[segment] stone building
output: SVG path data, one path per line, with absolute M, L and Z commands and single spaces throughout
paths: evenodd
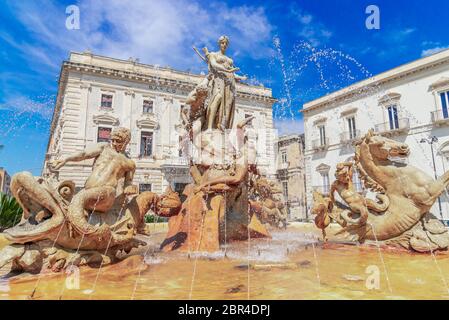
M 107 141 L 114 127 L 123 126 L 131 129 L 132 138 L 127 151 L 137 165 L 134 183 L 139 186 L 140 191 L 151 190 L 161 194 L 169 184 L 178 192 L 190 181 L 187 159 L 183 157 L 179 150 L 180 138 L 178 132 L 181 124 L 180 110 L 189 92 L 202 80 L 204 76 L 139 63 L 135 60 L 121 60 L 87 53 L 71 53 L 69 59 L 63 63 L 60 75 L 58 92 L 43 171 L 44 176 L 52 174 L 48 163 L 59 156 L 82 150 L 87 146 L 102 141 Z M 273 128 L 272 107 L 274 101 L 271 89 L 260 86 L 252 86 L 239 83 L 237 87 L 236 119 L 240 120 L 251 115 L 255 116 L 253 128 Z M 59 180 L 73 180 L 77 187 L 82 187 L 91 170 L 92 160 L 77 163 L 71 162 L 65 165 L 59 172 Z M 268 173 L 275 174 L 274 161 L 274 139 L 270 134 L 264 139 L 259 139 L 266 155 L 257 161 L 260 167 Z
M 441 52 L 409 63 L 377 75 L 305 104 L 303 109 L 306 144 L 305 158 L 306 168 L 307 202 L 311 205 L 313 188 L 328 194 L 334 176 L 336 163 L 351 160 L 354 153 L 352 142 L 372 128 L 378 133 L 408 144 L 411 150 L 411 154 L 408 160 L 409 164 L 421 169 L 431 176 L 440 176 L 449 169 L 449 50 Z M 432 208 L 432 213 L 444 220 L 449 220 L 449 204 L 446 192 Z M 356 173 L 353 178 L 360 191 L 363 191 Z M 437 137 L 430 146 L 431 137 Z M 435 161 L 435 169 L 433 163 L 432 150 Z
M 10 185 L 11 179 L 9 175 L 5 169 L 0 167 L 0 192 L 6 194 L 10 195 Z
M 285 204 L 288 211 L 290 221 L 291 220 L 308 220 L 309 218 L 306 208 L 305 170 L 304 161 L 304 134 L 300 135 L 292 134 L 293 135 L 280 136 L 277 142 L 277 153 L 278 157 L 277 162 L 277 178 L 282 188 Z

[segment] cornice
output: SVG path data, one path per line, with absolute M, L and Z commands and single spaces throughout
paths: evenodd
M 447 50 L 429 57 L 419 59 L 371 77 L 349 86 L 304 104 L 303 108 L 300 112 L 307 113 L 314 110 L 320 109 L 326 106 L 337 104 L 358 95 L 371 94 L 381 86 L 422 72 L 428 70 L 436 68 L 440 66 L 449 64 L 449 50 Z
M 105 67 L 67 61 L 66 61 L 63 64 L 63 68 L 68 71 L 84 72 L 95 75 L 100 75 L 112 78 L 146 83 L 151 86 L 171 88 L 186 91 L 187 93 L 193 90 L 197 84 L 197 82 L 177 79 L 173 79 L 130 71 L 121 70 Z M 270 96 L 263 95 L 241 91 L 237 91 L 236 97 L 244 100 L 255 101 L 259 101 L 272 104 L 278 100 Z

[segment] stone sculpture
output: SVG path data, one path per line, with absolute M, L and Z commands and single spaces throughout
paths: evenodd
M 193 133 L 193 140 L 197 145 L 199 162 L 191 164 L 191 174 L 194 182 L 185 188 L 183 195 L 187 196 L 178 215 L 170 219 L 167 237 L 161 246 L 166 251 L 178 249 L 185 251 L 204 251 L 211 252 L 220 250 L 220 245 L 228 241 L 259 237 L 270 237 L 268 232 L 250 208 L 248 189 L 250 171 L 255 169 L 251 164 L 255 161 L 254 148 L 249 147 L 244 132 L 245 125 L 253 119 L 249 118 L 238 124 L 236 129 L 237 145 L 233 148 L 227 143 L 220 145 L 212 142 L 226 141 L 221 130 L 217 130 Z M 196 138 L 201 133 L 201 140 Z M 200 127 L 194 125 L 194 129 Z
M 13 176 L 11 183 L 11 192 L 24 210 L 22 221 L 16 226 L 5 231 L 5 236 L 12 244 L 4 248 L 0 253 L 0 267 L 12 261 L 12 270 L 35 272 L 48 268 L 54 271 L 59 271 L 69 266 L 108 264 L 118 259 L 120 252 L 129 253 L 131 249 L 145 244 L 134 237 L 144 229 L 144 216 L 150 209 L 159 216 L 169 217 L 175 215 L 180 211 L 181 203 L 178 194 L 169 189 L 161 197 L 149 191 L 133 196 L 135 188 L 131 184 L 135 166 L 133 161 L 128 159 L 124 151 L 130 138 L 129 131 L 119 127 L 113 132 L 111 144 L 105 143 L 98 144 L 82 152 L 54 162 L 53 165 L 56 170 L 69 161 L 78 161 L 90 158 L 95 158 L 93 172 L 87 180 L 84 188 L 76 194 L 74 184 L 70 181 L 59 182 L 52 179 L 36 178 L 26 171 Z
M 348 164 L 338 165 L 337 180 L 333 189 L 339 192 L 347 203 L 343 204 L 330 198 L 316 193 L 314 197 L 314 206 L 311 212 L 318 213 L 321 218 L 317 226 L 323 229 L 327 223 L 322 223 L 327 215 L 344 228 L 340 233 L 345 235 L 349 239 L 362 242 L 366 240 L 378 241 L 387 245 L 398 245 L 407 249 L 422 252 L 428 252 L 436 250 L 446 250 L 449 246 L 449 235 L 444 225 L 429 212 L 436 200 L 444 191 L 449 183 L 449 171 L 436 181 L 420 170 L 398 160 L 408 158 L 410 151 L 406 144 L 395 141 L 374 133 L 371 129 L 355 146 L 355 166 L 367 190 L 377 193 L 379 203 L 356 194 L 348 181 L 350 173 Z M 368 208 L 366 222 L 364 216 Z
M 218 41 L 221 51 L 211 52 L 206 48 L 203 49 L 204 57 L 194 48 L 198 54 L 208 65 L 209 73 L 188 96 L 185 108 L 181 111 L 185 136 L 185 140 L 189 140 L 191 148 L 184 148 L 191 158 L 190 171 L 193 183 L 185 188 L 184 193 L 186 198 L 178 215 L 170 219 L 167 237 L 161 246 L 166 251 L 178 249 L 186 251 L 216 251 L 220 249 L 220 245 L 228 241 L 246 239 L 250 237 L 270 237 L 268 232 L 250 208 L 248 184 L 250 172 L 255 170 L 255 148 L 249 143 L 244 129 L 253 118 L 248 118 L 238 123 L 235 120 L 236 81 L 247 79 L 234 73 L 240 69 L 235 67 L 232 59 L 226 56 L 226 50 L 229 44 L 229 38 L 223 35 Z
M 250 179 L 250 207 L 261 221 L 263 223 L 267 223 L 276 228 L 287 228 L 287 212 L 284 204 L 282 192 L 278 184 L 274 181 L 270 181 L 267 179 L 262 177 L 258 174 L 253 174 L 252 179 Z

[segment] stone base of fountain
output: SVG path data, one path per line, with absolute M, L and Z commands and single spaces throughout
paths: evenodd
M 248 204 L 246 199 L 246 204 L 239 201 L 230 204 L 226 201 L 228 194 L 214 194 L 210 195 L 202 191 L 195 194 L 191 194 L 183 204 L 180 214 L 169 219 L 169 230 L 165 239 L 161 245 L 161 249 L 164 251 L 178 250 L 188 252 L 215 252 L 220 250 L 220 245 L 226 244 L 228 241 L 243 240 L 251 238 L 271 237 L 268 231 L 258 218 L 248 210 Z

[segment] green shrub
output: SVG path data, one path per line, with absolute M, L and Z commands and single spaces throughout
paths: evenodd
M 14 197 L 1 193 L 0 194 L 0 231 L 10 228 L 14 226 L 20 222 L 23 211 L 22 209 Z
M 156 216 L 152 214 L 147 214 L 145 217 L 145 223 L 156 223 L 167 222 L 168 220 L 167 218 Z

